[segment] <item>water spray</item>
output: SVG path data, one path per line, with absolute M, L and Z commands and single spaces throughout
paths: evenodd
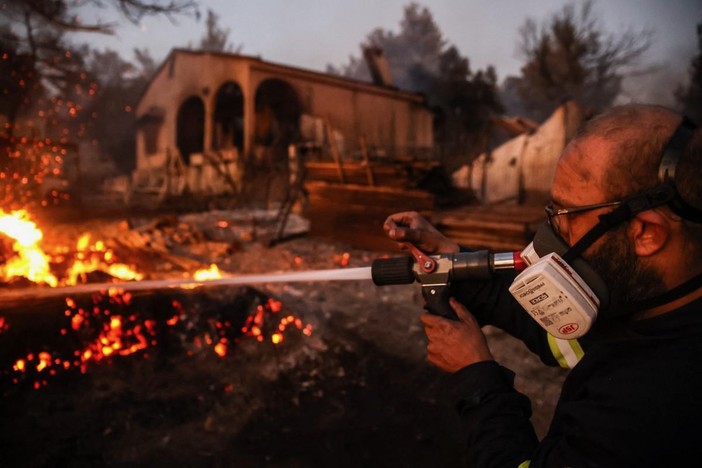
M 224 276 L 220 278 L 198 280 L 185 278 L 176 278 L 153 280 L 145 280 L 126 282 L 114 282 L 92 283 L 71 286 L 44 288 L 27 288 L 4 290 L 0 296 L 0 305 L 29 298 L 42 299 L 74 295 L 96 293 L 115 288 L 126 291 L 140 291 L 173 289 L 177 288 L 186 289 L 192 289 L 201 287 L 245 285 L 271 283 L 365 280 L 371 279 L 371 267 L 336 269 L 273 273 L 248 275 Z
M 526 265 L 518 252 L 493 253 L 486 250 L 435 255 L 427 255 L 412 245 L 406 244 L 411 255 L 376 259 L 370 267 L 366 267 L 258 274 L 254 275 L 232 275 L 219 278 L 198 280 L 185 278 L 115 282 L 93 283 L 64 287 L 11 289 L 3 291 L 0 297 L 0 306 L 30 299 L 42 299 L 103 292 L 114 288 L 126 291 L 141 291 L 175 289 L 191 289 L 203 287 L 244 285 L 274 283 L 371 280 L 378 286 L 408 284 L 416 281 L 421 283 L 427 309 L 431 312 L 448 318 L 457 319 L 448 302 L 451 282 L 457 281 L 489 279 L 496 270 L 507 269 L 522 270 Z

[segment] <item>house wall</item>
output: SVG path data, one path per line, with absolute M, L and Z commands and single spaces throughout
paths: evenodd
M 424 104 L 424 98 L 419 95 L 326 74 L 265 62 L 255 57 L 174 50 L 161 66 L 137 105 L 136 116 L 141 125 L 137 133 L 137 169 L 132 177 L 132 189 L 139 192 L 141 186 L 164 193 L 176 194 L 186 184 L 193 193 L 216 193 L 231 192 L 240 182 L 242 158 L 255 157 L 262 161 L 277 161 L 280 156 L 287 157 L 287 139 L 291 137 L 290 120 L 276 120 L 274 106 L 288 119 L 290 112 L 299 114 L 296 126 L 308 125 L 311 119 L 318 131 L 320 123 L 329 122 L 342 157 L 357 156 L 361 137 L 365 137 L 367 147 L 391 150 L 390 155 L 405 155 L 420 151 L 424 153 L 433 147 L 433 115 Z M 213 152 L 212 140 L 217 94 L 223 85 L 232 81 L 239 86 L 243 100 L 243 129 L 243 150 L 222 161 L 223 151 Z M 193 97 L 199 98 L 204 108 L 202 155 L 191 150 L 201 146 L 188 144 L 190 156 L 180 155 L 178 148 L 178 116 L 181 105 Z M 158 128 L 155 151 L 147 152 L 146 128 Z M 257 114 L 257 90 L 269 89 L 267 105 Z M 286 104 L 293 99 L 297 102 L 289 108 L 276 102 L 282 95 Z M 187 132 L 191 142 L 200 135 L 199 131 Z M 185 125 L 185 129 L 199 128 L 196 120 Z
M 386 148 L 405 148 L 412 147 L 431 148 L 433 144 L 432 114 L 423 104 L 423 99 L 417 95 L 390 90 L 368 84 L 341 79 L 337 77 L 272 66 L 268 64 L 257 63 L 252 65 L 251 76 L 251 88 L 255 90 L 265 79 L 282 79 L 292 86 L 295 90 L 305 113 L 328 120 L 332 127 L 344 136 L 347 148 L 358 148 L 358 139 L 364 135 L 368 144 Z
M 176 53 L 170 55 L 147 88 L 136 109 L 137 118 L 153 108 L 159 108 L 165 111 L 158 138 L 158 149 L 156 154 L 150 155 L 146 153 L 143 132 L 137 132 L 137 167 L 160 167 L 165 161 L 166 151 L 176 151 L 176 134 L 178 111 L 181 104 L 191 96 L 196 96 L 203 100 L 205 110 L 204 149 L 211 148 L 212 123 L 211 117 L 214 111 L 217 90 L 226 82 L 233 81 L 241 86 L 245 96 L 244 101 L 245 112 L 250 109 L 250 115 L 253 115 L 253 102 L 246 91 L 248 83 L 249 67 L 247 61 L 231 61 L 217 60 L 216 56 L 205 54 L 182 54 Z M 253 119 L 245 119 L 245 133 L 253 132 Z
M 472 167 L 463 166 L 453 174 L 454 186 L 472 189 L 482 203 L 495 203 L 507 201 L 541 203 L 548 199 L 550 188 L 560 154 L 580 123 L 582 116 L 577 106 L 571 103 L 566 103 L 555 110 L 553 114 L 533 132 L 522 134 L 506 142 L 488 153 L 482 154 L 472 163 Z
M 526 195 L 532 197 L 536 196 L 547 200 L 559 157 L 567 142 L 566 121 L 565 122 L 566 106 L 560 106 L 538 130 L 529 137 L 528 147 L 523 156 L 522 165 L 523 189 Z
M 405 148 L 410 147 L 431 148 L 433 144 L 432 114 L 423 104 L 423 99 L 415 94 L 386 89 L 329 75 L 263 62 L 255 58 L 230 55 L 197 53 L 185 51 L 175 51 L 170 55 L 148 87 L 137 107 L 137 117 L 148 113 L 151 108 L 162 108 L 165 112 L 158 139 L 158 152 L 148 157 L 145 150 L 144 135 L 140 131 L 137 140 L 137 167 L 148 167 L 163 164 L 167 150 L 173 151 L 176 147 L 176 119 L 180 104 L 193 95 L 203 99 L 205 110 L 204 149 L 211 149 L 212 120 L 217 90 L 227 81 L 234 81 L 241 87 L 244 98 L 244 153 L 248 154 L 252 151 L 255 119 L 254 99 L 259 85 L 267 79 L 281 79 L 293 88 L 297 94 L 303 113 L 329 120 L 332 127 L 344 136 L 347 147 L 357 148 L 359 137 L 365 136 L 368 144 L 383 147 Z
M 481 154 L 473 164 L 470 183 L 480 200 L 485 203 L 495 203 L 505 201 L 517 201 L 519 192 L 523 160 L 523 155 L 530 141 L 528 135 L 522 134 L 504 143 L 489 154 Z

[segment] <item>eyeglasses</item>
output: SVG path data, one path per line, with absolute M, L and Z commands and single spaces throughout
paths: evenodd
M 612 202 L 608 202 L 581 206 L 577 207 L 559 208 L 555 208 L 552 203 L 548 204 L 545 208 L 549 223 L 557 234 L 562 237 L 563 228 L 565 228 L 563 220 L 565 215 L 582 214 L 582 213 L 602 208 L 621 206 L 620 205 L 624 202 L 620 201 L 614 201 Z

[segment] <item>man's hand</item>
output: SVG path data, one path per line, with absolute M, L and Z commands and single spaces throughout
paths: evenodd
M 421 316 L 421 320 L 425 327 L 425 332 L 428 338 L 427 352 L 429 362 L 444 371 L 452 373 L 477 362 L 486 361 L 494 359 L 487 345 L 486 339 L 474 316 L 459 302 L 452 298 L 450 302 L 460 321 L 452 321 L 430 313 L 426 313 Z
M 442 234 L 424 218 L 416 212 L 401 212 L 389 216 L 382 227 L 390 239 L 399 243 L 409 242 L 414 245 L 423 252 L 428 254 L 441 253 L 454 253 L 459 251 L 459 245 L 450 240 Z

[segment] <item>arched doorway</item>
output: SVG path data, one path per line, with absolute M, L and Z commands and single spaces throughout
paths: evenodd
M 217 92 L 215 99 L 215 105 L 213 122 L 212 149 L 216 151 L 236 148 L 240 155 L 243 151 L 244 129 L 244 100 L 242 91 L 240 87 L 237 83 L 231 81 L 223 84 Z
M 203 100 L 196 96 L 191 96 L 182 103 L 178 111 L 177 119 L 176 138 L 176 144 L 185 164 L 190 164 L 190 155 L 194 153 L 199 153 L 203 152 L 204 146 L 204 122 L 205 112 Z
M 255 144 L 271 148 L 273 163 L 287 161 L 287 149 L 289 145 L 299 140 L 299 124 L 302 110 L 298 95 L 291 85 L 281 79 L 268 79 L 261 82 L 257 89 L 255 96 Z
M 257 163 L 256 178 L 258 187 L 265 187 L 264 192 L 265 199 L 269 202 L 273 202 L 286 200 L 289 194 L 291 171 L 288 158 L 288 149 L 290 145 L 298 142 L 300 138 L 300 117 L 302 113 L 302 109 L 298 95 L 291 85 L 281 79 L 267 79 L 260 83 L 255 94 L 255 110 L 254 151 Z

